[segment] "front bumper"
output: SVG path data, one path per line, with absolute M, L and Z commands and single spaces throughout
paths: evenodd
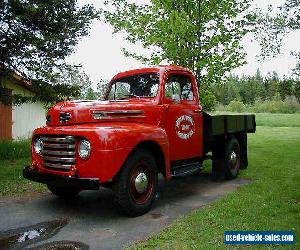
M 100 184 L 99 179 L 95 178 L 80 178 L 72 177 L 57 175 L 46 173 L 41 173 L 36 170 L 33 169 L 28 166 L 26 166 L 23 170 L 23 177 L 29 180 L 53 186 L 62 187 L 73 187 L 79 188 L 83 190 L 95 190 L 99 189 Z

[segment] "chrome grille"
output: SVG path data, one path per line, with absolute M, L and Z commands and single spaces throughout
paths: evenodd
M 40 136 L 43 141 L 43 149 L 41 153 L 44 160 L 44 167 L 50 169 L 62 171 L 69 171 L 72 165 L 76 164 L 75 149 L 76 138 L 73 136 L 53 135 L 55 136 Z

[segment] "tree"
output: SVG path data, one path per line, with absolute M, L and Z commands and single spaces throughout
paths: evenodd
M 150 50 L 150 56 L 141 55 L 124 49 L 124 54 L 151 64 L 158 64 L 166 61 L 172 64 L 176 64 L 188 67 L 194 71 L 200 83 L 207 85 L 204 89 L 209 89 L 210 84 L 217 84 L 224 79 L 225 74 L 244 63 L 244 53 L 239 42 L 248 30 L 246 26 L 248 18 L 245 11 L 248 9 L 251 0 L 180 0 L 176 1 L 172 0 L 151 0 L 149 4 L 140 5 L 135 3 L 124 0 L 117 0 L 113 1 L 106 1 L 108 8 L 104 12 L 105 20 L 113 26 L 115 32 L 125 32 L 125 36 L 128 41 L 134 43 L 140 42 L 144 48 Z
M 241 100 L 241 97 L 239 93 L 239 81 L 240 81 L 239 77 L 231 74 L 229 76 L 224 84 L 220 84 L 216 86 L 212 86 L 213 93 L 216 95 L 216 98 L 219 103 L 223 105 L 228 105 L 231 101 L 236 100 Z
M 9 0 L 0 2 L 0 62 L 8 67 L 12 70 L 18 71 L 31 77 L 46 80 L 50 79 L 57 74 L 66 57 L 71 54 L 80 37 L 87 35 L 90 22 L 95 16 L 95 10 L 90 6 L 86 5 L 81 8 L 76 7 L 76 0 L 52 0 L 48 1 L 38 0 Z
M 90 22 L 98 16 L 93 7 L 86 5 L 80 8 L 77 5 L 76 0 L 51 0 L 47 1 L 39 0 L 6 0 L 0 2 L 0 64 L 5 65 L 7 73 L 11 71 L 19 72 L 24 76 L 32 79 L 33 87 L 38 93 L 43 92 L 43 96 L 52 100 L 55 94 L 54 92 L 58 90 L 56 99 L 60 100 L 60 94 L 64 95 L 78 92 L 75 85 L 70 86 L 70 79 L 68 84 L 65 78 L 77 70 L 75 66 L 69 65 L 65 62 L 65 58 L 70 55 L 73 51 L 80 38 L 88 34 Z M 51 89 L 51 85 L 58 85 Z M 66 90 L 65 94 L 59 93 Z M 50 91 L 47 94 L 46 90 Z
M 257 83 L 258 83 L 254 76 L 250 77 L 249 76 L 247 77 L 243 77 L 239 83 L 242 86 L 239 86 L 239 93 L 241 97 L 242 102 L 245 104 L 254 104 L 256 98 L 257 92 L 258 94 L 257 87 Z
M 282 100 L 285 100 L 286 97 L 293 95 L 294 80 L 290 79 L 285 79 L 282 81 L 280 81 L 278 86 L 279 88 L 279 93 Z
M 104 99 L 107 89 L 109 82 L 109 80 L 100 79 L 99 83 L 97 85 L 97 93 L 96 91 L 98 99 L 104 100 Z
M 274 56 L 280 53 L 282 45 L 283 39 L 286 34 L 300 29 L 300 0 L 286 0 L 282 6 L 275 10 L 270 7 L 267 13 L 264 13 L 260 10 L 257 11 L 256 16 L 257 24 L 256 35 L 260 42 L 262 49 L 262 57 L 265 58 Z M 296 75 L 300 76 L 300 51 L 292 51 L 291 53 L 298 59 L 298 63 L 294 71 Z
M 264 99 L 267 100 L 271 100 L 275 98 L 279 93 L 279 84 L 280 80 L 278 75 L 274 70 L 272 73 L 268 73 L 264 81 L 264 86 L 266 95 Z
M 84 99 L 89 100 L 97 100 L 97 94 L 90 86 L 87 90 L 86 96 L 85 94 L 83 97 Z
M 297 97 L 298 102 L 300 102 L 300 81 L 299 80 L 295 83 L 295 87 L 294 92 L 296 99 Z

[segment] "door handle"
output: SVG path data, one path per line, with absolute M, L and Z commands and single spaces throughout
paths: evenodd
M 203 111 L 201 109 L 198 109 L 194 110 L 194 113 L 201 113 Z

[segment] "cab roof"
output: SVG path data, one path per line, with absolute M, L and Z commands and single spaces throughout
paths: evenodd
M 131 75 L 147 73 L 157 73 L 169 71 L 181 71 L 190 72 L 191 74 L 191 70 L 185 67 L 174 65 L 159 65 L 157 66 L 150 67 L 135 69 L 122 72 L 121 72 L 115 75 L 112 80 L 113 80 L 125 77 Z

